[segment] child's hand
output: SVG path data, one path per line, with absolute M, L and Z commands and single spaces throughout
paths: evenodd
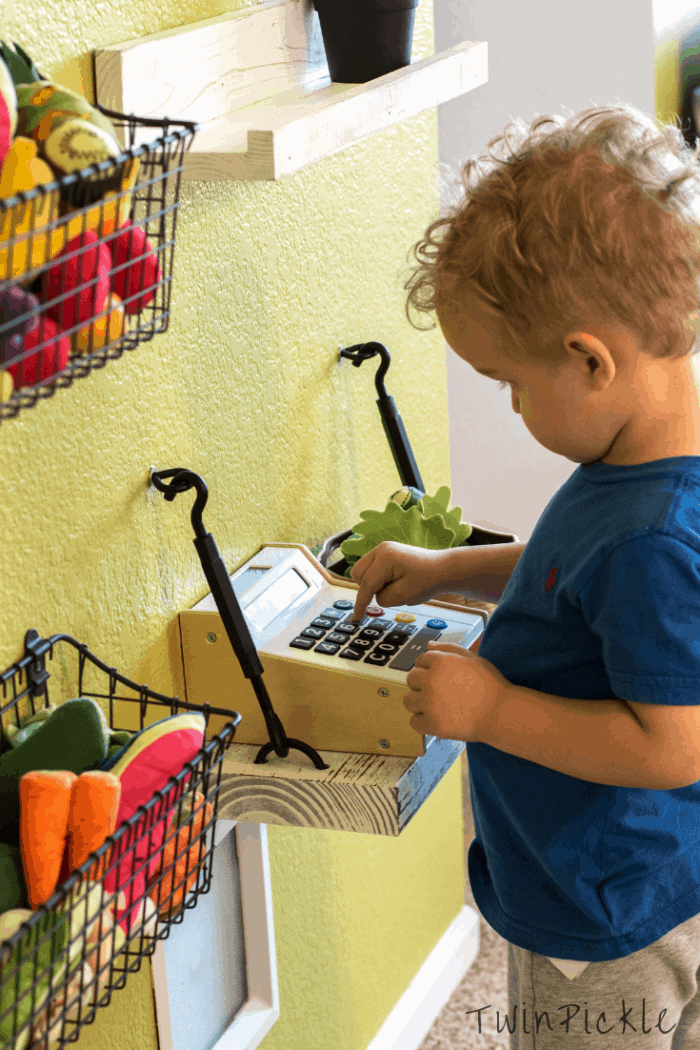
M 419 656 L 413 668 L 407 675 L 407 683 L 412 690 L 404 698 L 404 705 L 413 715 L 409 723 L 417 733 L 470 742 L 479 742 L 479 727 L 487 721 L 509 683 L 493 664 L 460 646 L 437 641 L 430 642 L 428 651 Z
M 351 577 L 359 588 L 356 597 L 353 618 L 358 621 L 363 618 L 367 606 L 375 595 L 379 605 L 390 607 L 407 604 L 420 604 L 440 592 L 440 579 L 444 573 L 445 550 L 428 550 L 397 542 L 383 541 L 356 562 L 351 571 Z

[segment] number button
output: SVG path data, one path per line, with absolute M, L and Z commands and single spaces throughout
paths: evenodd
M 338 652 L 340 646 L 336 644 L 332 644 L 325 641 L 315 647 L 314 651 L 317 652 L 328 655 L 332 655 Z
M 334 627 L 336 621 L 333 619 L 322 617 L 318 617 L 311 622 L 312 627 L 322 628 L 323 630 L 327 630 Z
M 301 637 L 307 637 L 313 639 L 321 639 L 326 631 L 317 627 L 309 626 L 301 632 Z

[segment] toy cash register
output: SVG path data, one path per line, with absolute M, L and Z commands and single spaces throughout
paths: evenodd
M 409 724 L 411 716 L 401 702 L 408 691 L 407 674 L 430 640 L 439 640 L 470 648 L 481 636 L 488 616 L 483 611 L 434 600 L 421 605 L 386 608 L 370 605 L 361 624 L 351 621 L 357 584 L 332 576 L 304 545 L 273 543 L 265 546 L 229 578 L 264 669 L 264 680 L 272 703 L 288 734 L 320 750 L 413 757 L 423 755 L 433 738 L 420 736 Z M 243 715 L 236 732 L 236 743 L 265 744 L 269 735 L 259 703 L 227 639 L 213 596 L 209 594 L 192 609 L 179 614 L 179 654 L 187 702 L 234 709 Z M 210 718 L 214 733 L 221 718 Z

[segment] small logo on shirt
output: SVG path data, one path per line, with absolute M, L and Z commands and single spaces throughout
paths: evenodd
M 552 568 L 550 572 L 549 576 L 545 584 L 545 589 L 548 593 L 552 589 L 555 580 L 555 576 L 559 568 Z

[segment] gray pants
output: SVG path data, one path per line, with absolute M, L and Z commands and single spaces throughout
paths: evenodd
M 623 958 L 602 962 L 593 962 L 570 981 L 546 957 L 508 944 L 509 1017 L 490 1019 L 506 1040 L 509 1036 L 511 1050 L 673 1050 L 700 1050 L 700 914 L 686 921 L 649 946 Z

